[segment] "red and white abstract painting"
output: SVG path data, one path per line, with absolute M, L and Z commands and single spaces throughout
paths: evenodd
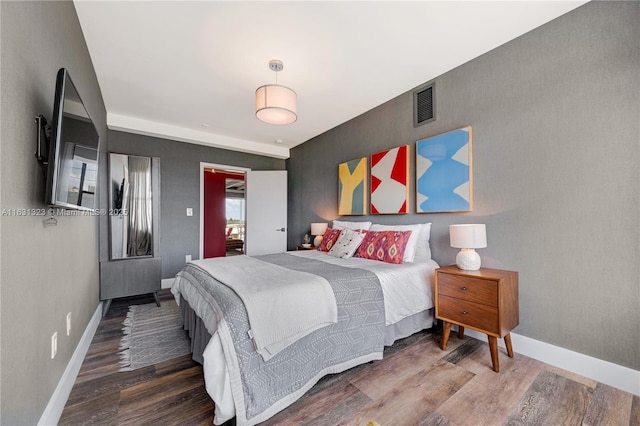
M 409 176 L 409 145 L 404 145 L 399 147 L 376 153 L 371 156 L 371 195 L 370 200 L 371 214 L 404 214 L 408 213 L 408 198 L 409 190 L 408 186 Z

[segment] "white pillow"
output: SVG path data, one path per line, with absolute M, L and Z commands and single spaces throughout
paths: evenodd
M 338 238 L 327 254 L 332 256 L 346 259 L 352 257 L 355 252 L 362 242 L 365 235 L 363 232 L 358 232 L 347 229 L 343 229 Z
M 417 241 L 414 261 L 423 261 L 430 260 L 432 257 L 430 247 L 430 237 L 431 223 L 426 223 L 421 225 L 421 230 Z
M 407 243 L 403 257 L 403 263 L 409 263 L 414 262 L 418 239 L 419 241 L 422 224 L 404 225 L 390 225 L 372 224 L 369 230 L 372 231 L 411 231 L 411 234 Z
M 369 230 L 370 226 L 371 226 L 372 222 L 368 221 L 364 222 L 353 222 L 337 220 L 334 220 L 332 228 L 342 230 L 342 229 L 357 230 Z

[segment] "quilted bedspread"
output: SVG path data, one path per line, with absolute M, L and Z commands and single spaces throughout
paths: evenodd
M 325 278 L 330 284 L 336 299 L 338 318 L 337 323 L 317 330 L 295 342 L 266 361 L 256 352 L 253 341 L 248 333 L 250 328 L 246 310 L 241 300 L 232 289 L 217 281 L 200 268 L 188 264 L 178 275 L 172 291 L 187 300 L 196 313 L 203 321 L 211 335 L 218 333 L 221 339 L 230 376 L 232 392 L 236 408 L 236 420 L 238 425 L 252 425 L 267 419 L 297 400 L 324 375 L 341 372 L 354 366 L 373 360 L 382 358 L 384 339 L 385 317 L 383 295 L 377 276 L 370 271 L 339 266 L 282 253 L 257 257 L 258 259 L 297 271 L 312 273 Z

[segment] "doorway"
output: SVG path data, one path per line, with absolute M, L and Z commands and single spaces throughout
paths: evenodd
M 245 227 L 246 223 L 245 216 L 245 173 L 235 173 L 225 172 L 225 216 L 226 220 L 225 243 L 225 256 L 244 254 L 245 236 Z
M 248 169 L 208 163 L 201 163 L 200 168 L 200 259 L 240 254 L 244 254 L 245 242 L 245 196 L 244 189 L 245 173 Z
M 236 228 L 238 235 L 242 235 L 243 247 L 243 252 L 251 256 L 283 252 L 287 250 L 287 171 L 283 170 L 251 171 L 251 169 L 207 163 L 200 163 L 200 259 L 214 256 L 210 253 L 204 254 L 205 228 L 205 177 L 214 175 L 204 171 L 208 168 L 220 173 L 243 174 L 245 181 L 244 208 L 245 214 L 243 226 L 227 226 L 226 218 L 226 180 L 218 179 L 218 185 L 223 187 L 224 197 L 220 197 L 217 209 L 218 214 L 214 222 L 209 226 L 215 243 L 215 257 L 226 256 L 226 235 L 229 227 Z M 231 234 L 235 233 L 232 228 Z

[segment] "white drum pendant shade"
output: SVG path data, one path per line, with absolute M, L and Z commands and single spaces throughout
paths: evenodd
M 264 122 L 271 124 L 282 125 L 291 124 L 297 120 L 297 96 L 295 92 L 287 87 L 279 85 L 265 85 L 260 87 L 256 91 L 256 114 L 257 118 Z

